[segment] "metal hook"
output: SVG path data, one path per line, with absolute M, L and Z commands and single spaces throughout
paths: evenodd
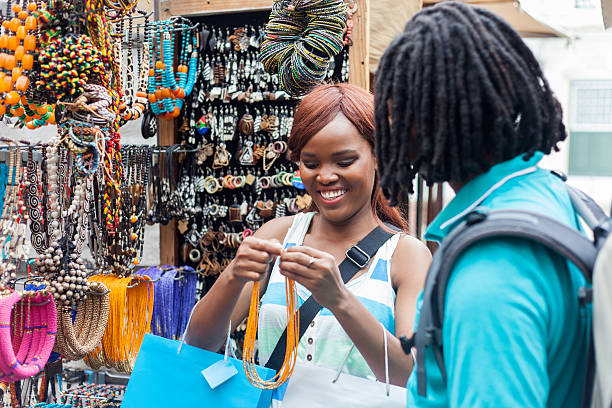
M 131 285 L 128 285 L 126 288 L 130 289 L 135 287 L 144 282 L 149 282 L 154 283 L 160 280 L 161 277 L 153 280 L 151 279 L 132 279 L 132 282 L 136 282 Z
M 13 283 L 16 283 L 22 280 L 26 281 L 31 280 L 41 280 L 44 278 L 41 276 L 22 276 L 24 277 L 20 277 L 13 279 Z
M 123 20 L 132 20 L 142 18 L 146 18 L 144 19 L 151 17 L 154 13 L 153 11 L 149 13 L 145 13 L 147 12 L 143 10 L 137 10 L 135 11 L 141 15 L 134 15 L 128 16 L 123 18 Z

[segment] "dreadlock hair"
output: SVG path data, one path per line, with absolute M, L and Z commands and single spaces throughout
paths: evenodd
M 336 118 L 338 114 L 344 115 L 353 125 L 371 147 L 374 155 L 375 144 L 374 135 L 374 99 L 370 93 L 364 89 L 354 85 L 343 83 L 321 85 L 315 88 L 301 100 L 295 114 L 288 145 L 291 160 L 298 162 L 302 150 L 309 140 Z M 376 172 L 373 190 L 371 196 L 371 205 L 375 216 L 384 223 L 389 223 L 402 230 L 406 230 L 407 226 L 405 220 L 397 209 L 390 206 L 378 184 L 378 172 Z M 307 211 L 317 211 L 314 201 Z
M 418 172 L 428 184 L 447 181 L 464 182 L 497 164 L 524 153 L 527 160 L 538 150 L 548 154 L 553 149 L 558 150 L 557 143 L 566 138 L 561 106 L 554 96 L 533 54 L 517 33 L 506 22 L 484 9 L 456 2 L 444 2 L 419 12 L 407 24 L 403 33 L 394 39 L 383 55 L 376 73 L 375 100 L 376 151 L 381 179 L 380 183 L 386 196 L 395 204 L 403 190 L 413 193 L 413 179 Z

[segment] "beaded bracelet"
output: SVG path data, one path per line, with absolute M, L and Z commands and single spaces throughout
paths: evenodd
M 346 28 L 347 14 L 348 9 L 343 0 L 294 0 L 290 2 L 283 0 L 276 0 L 273 5 L 269 20 L 265 30 L 265 38 L 261 45 L 260 58 L 267 72 L 274 74 L 279 74 L 280 84 L 289 93 L 296 96 L 303 95 L 324 80 L 331 59 L 341 51 L 344 46 L 344 32 Z

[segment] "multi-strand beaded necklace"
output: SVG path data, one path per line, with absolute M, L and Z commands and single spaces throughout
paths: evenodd
M 155 22 L 148 28 L 147 33 L 149 48 L 149 70 L 148 99 L 151 104 L 151 108 L 154 114 L 166 119 L 172 119 L 179 116 L 183 105 L 184 98 L 190 95 L 194 86 L 198 68 L 197 37 L 191 32 L 190 28 L 182 24 L 177 27 L 172 19 L 159 22 Z M 176 76 L 174 70 L 174 55 L 175 33 L 181 31 L 181 51 Z M 155 52 L 154 44 L 157 44 L 157 52 Z

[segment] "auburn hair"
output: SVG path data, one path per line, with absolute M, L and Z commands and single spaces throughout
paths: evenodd
M 370 145 L 375 156 L 374 113 L 374 99 L 372 94 L 357 86 L 343 83 L 321 85 L 312 90 L 300 103 L 295 114 L 288 144 L 291 160 L 298 162 L 303 148 L 309 140 L 331 122 L 341 113 L 348 119 L 362 136 Z M 371 204 L 375 215 L 380 221 L 389 223 L 398 228 L 405 230 L 407 226 L 404 219 L 396 208 L 390 207 L 379 185 L 378 171 L 376 171 L 374 188 L 371 197 Z M 317 210 L 316 206 L 312 204 L 310 210 Z

